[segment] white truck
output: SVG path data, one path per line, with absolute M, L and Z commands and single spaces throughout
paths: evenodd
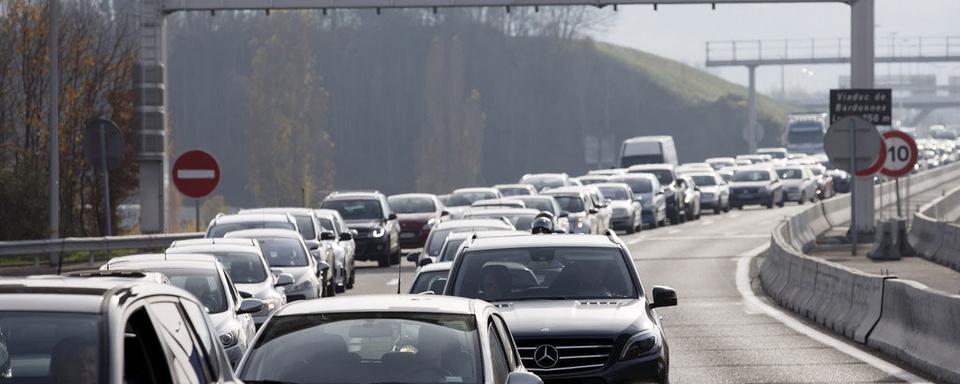
M 620 156 L 620 167 L 625 168 L 633 165 L 642 164 L 678 164 L 676 147 L 672 136 L 667 136 L 643 136 L 626 139 L 622 144 Z
M 800 113 L 788 115 L 787 120 L 786 139 L 787 149 L 789 153 L 794 153 L 817 154 L 823 152 L 823 141 L 824 135 L 829 126 L 829 119 L 827 113 Z

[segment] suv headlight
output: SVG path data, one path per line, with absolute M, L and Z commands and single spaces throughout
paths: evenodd
M 384 236 L 385 232 L 385 228 L 381 226 L 378 226 L 374 228 L 375 229 L 371 232 L 371 236 L 375 238 L 379 238 Z
M 230 330 L 219 335 L 219 339 L 221 343 L 224 348 L 228 348 L 233 346 L 237 344 L 239 340 L 238 334 L 238 330 Z
M 662 342 L 659 331 L 654 329 L 642 332 L 631 337 L 627 342 L 620 358 L 622 360 L 628 360 L 652 355 L 660 352 L 662 348 Z

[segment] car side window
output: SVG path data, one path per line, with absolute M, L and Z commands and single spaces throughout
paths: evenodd
M 389 204 L 385 198 L 380 198 L 379 200 L 383 214 L 385 220 L 391 213 L 392 215 L 392 211 Z
M 514 371 L 520 363 L 519 362 L 519 358 L 515 344 L 511 334 L 504 321 L 498 315 L 493 315 L 492 318 L 495 325 L 498 328 L 500 337 L 504 342 L 504 352 L 508 358 L 507 360 L 509 371 Z
M 492 321 L 488 326 L 488 334 L 491 358 L 491 366 L 493 373 L 493 382 L 497 384 L 504 384 L 510 371 L 508 365 L 507 358 L 504 352 L 504 344 L 501 340 L 500 334 Z
M 217 357 L 217 345 L 212 333 L 210 325 L 203 309 L 197 304 L 189 300 L 181 299 L 181 303 L 187 318 L 196 332 L 198 337 L 206 352 L 208 362 L 215 377 L 219 376 L 219 367 Z
M 189 322 L 185 320 L 178 304 L 171 302 L 159 302 L 151 305 L 149 311 L 155 322 L 160 339 L 166 345 L 171 364 L 173 376 L 173 383 L 180 384 L 194 384 L 207 383 L 212 380 L 212 371 L 204 357 L 203 348 L 198 346 L 194 339 L 192 327 Z
M 159 384 L 171 382 L 169 363 L 158 337 L 156 329 L 145 308 L 141 307 L 134 311 L 128 316 L 124 325 L 123 348 L 123 382 L 130 384 Z
M 242 300 L 236 288 L 229 275 L 225 273 L 224 276 L 227 281 L 226 287 L 228 287 L 230 294 L 234 304 L 234 307 L 239 308 L 240 303 Z

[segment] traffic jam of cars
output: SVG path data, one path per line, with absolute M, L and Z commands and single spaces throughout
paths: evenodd
M 787 203 L 806 204 L 848 191 L 847 174 L 831 168 L 825 156 L 789 153 L 785 148 L 762 148 L 755 153 L 679 164 L 673 139 L 667 135 L 630 138 L 622 144 L 619 168 L 594 170 L 578 178 L 562 173 L 526 173 L 514 183 L 456 189 L 444 197 L 428 193 L 385 194 L 375 191 L 333 191 L 314 208 L 292 207 L 254 208 L 219 214 L 208 223 L 203 238 L 180 240 L 157 252 L 113 257 L 97 269 L 45 276 L 0 279 L 0 383 L 169 383 L 173 382 L 262 383 L 607 383 L 669 382 L 670 348 L 658 311 L 678 304 L 679 293 L 666 286 L 646 286 L 622 236 L 696 220 L 706 213 L 717 215 L 751 206 L 773 209 Z M 337 296 L 359 285 L 356 262 L 369 261 L 384 269 L 407 259 L 417 269 L 408 291 L 398 294 Z M 924 143 L 924 168 L 955 160 L 952 148 L 945 156 L 935 143 Z

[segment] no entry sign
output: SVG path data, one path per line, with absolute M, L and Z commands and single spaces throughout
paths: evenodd
M 189 197 L 196 198 L 201 198 L 207 195 L 215 189 L 220 179 L 220 172 L 219 167 L 215 159 L 209 154 L 203 151 L 197 150 L 194 150 L 184 153 L 176 159 L 172 169 L 173 180 L 176 187 L 180 192 Z
M 918 149 L 915 140 L 905 132 L 893 130 L 882 133 L 885 145 L 885 159 L 881 174 L 891 177 L 899 177 L 908 174 L 914 167 L 918 158 Z

